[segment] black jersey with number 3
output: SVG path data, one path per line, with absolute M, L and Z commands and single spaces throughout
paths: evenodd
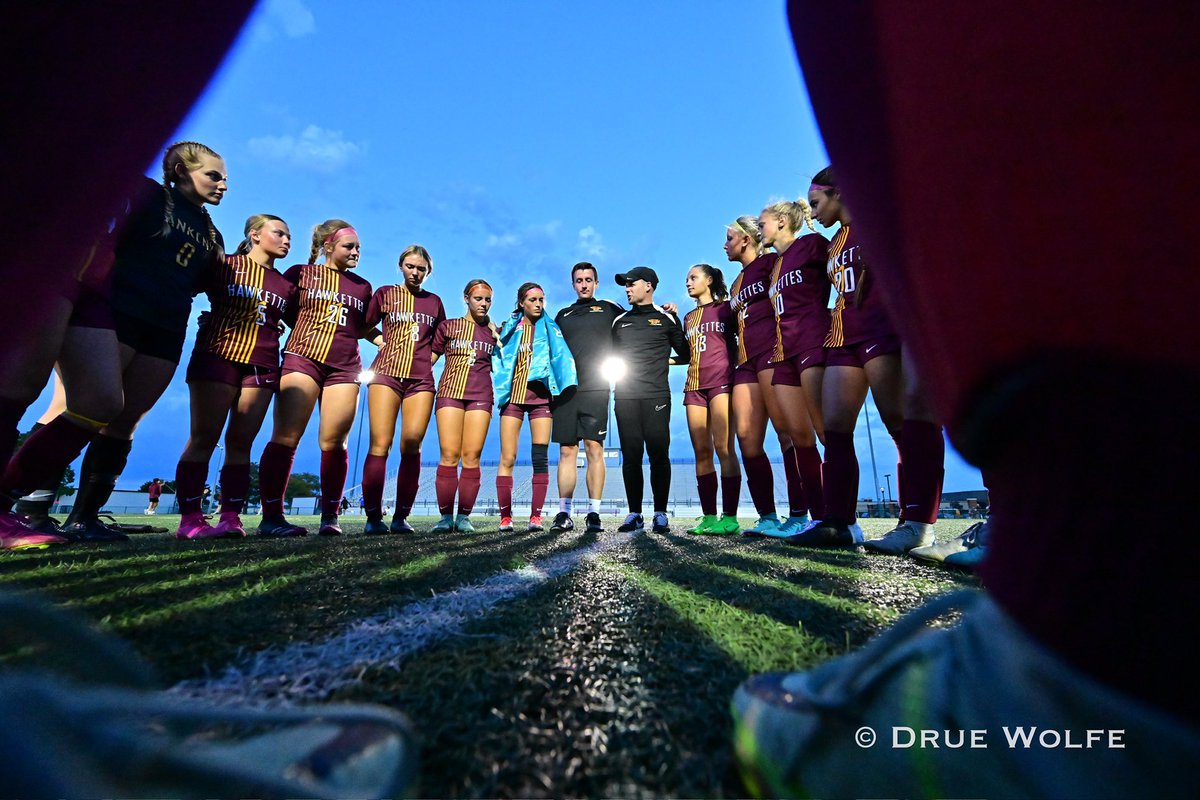
M 202 289 L 202 278 L 215 264 L 215 248 L 209 218 L 202 208 L 191 203 L 175 188 L 167 189 L 147 178 L 133 201 L 128 215 L 121 225 L 115 248 L 112 303 L 114 309 L 173 332 L 186 331 L 194 295 Z M 222 242 L 218 232 L 215 242 Z M 168 192 L 171 209 L 168 214 Z

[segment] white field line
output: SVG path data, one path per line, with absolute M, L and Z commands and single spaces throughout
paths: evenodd
M 183 681 L 167 691 L 175 696 L 242 705 L 271 706 L 299 705 L 323 700 L 339 689 L 359 682 L 367 669 L 382 668 L 398 669 L 403 659 L 432 643 L 460 632 L 467 624 L 486 615 L 499 605 L 529 592 L 546 581 L 564 575 L 582 562 L 629 541 L 631 534 L 620 534 L 589 546 L 538 560 L 523 568 L 496 574 L 476 584 L 463 586 L 428 599 L 389 609 L 375 616 L 352 623 L 344 632 L 320 643 L 301 643 L 260 651 L 243 664 L 231 665 L 210 678 Z

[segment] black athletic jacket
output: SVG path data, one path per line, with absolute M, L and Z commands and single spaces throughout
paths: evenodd
M 668 370 L 672 349 L 684 365 L 690 360 L 690 350 L 683 330 L 677 318 L 656 305 L 648 304 L 634 307 L 615 319 L 612 328 L 613 345 L 617 355 L 625 360 L 627 367 L 626 376 L 616 384 L 616 397 L 620 399 L 669 398 Z
M 625 312 L 623 308 L 608 300 L 592 299 L 577 301 L 559 311 L 554 320 L 559 327 L 575 360 L 578 376 L 578 391 L 609 390 L 608 382 L 601 373 L 601 364 L 613 353 L 612 328 L 614 319 Z

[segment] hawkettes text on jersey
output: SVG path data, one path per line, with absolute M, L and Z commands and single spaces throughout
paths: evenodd
M 432 327 L 438 323 L 438 318 L 432 315 L 426 313 L 411 311 L 392 311 L 386 313 L 383 318 L 387 323 L 394 324 L 417 323 Z
M 690 339 L 702 334 L 715 333 L 719 333 L 723 334 L 725 331 L 725 323 L 721 321 L 711 321 L 689 326 L 686 331 L 686 336 Z
M 764 281 L 756 281 L 740 288 L 736 295 L 731 299 L 732 305 L 736 308 L 746 306 L 752 298 L 764 293 L 766 288 Z
M 363 300 L 354 296 L 326 289 L 321 289 L 305 288 L 305 292 L 304 299 L 311 301 L 324 301 L 338 303 L 355 309 L 359 311 L 365 311 L 365 304 Z
M 490 341 L 484 341 L 475 339 L 455 338 L 447 341 L 446 346 L 447 352 L 454 351 L 464 352 L 468 350 L 474 350 L 491 355 L 494 349 L 494 343 Z
M 267 290 L 241 284 L 226 284 L 227 297 L 236 298 L 253 298 L 263 305 L 283 310 L 287 307 L 287 299 Z
M 862 269 L 861 256 L 861 246 L 856 244 L 845 248 L 840 252 L 835 253 L 831 250 L 828 262 L 828 271 L 831 282 L 840 294 L 852 294 L 856 288 L 856 282 L 855 267 Z
M 210 246 L 209 230 L 205 230 L 202 232 L 196 230 L 191 224 L 177 216 L 171 212 L 167 212 L 168 222 L 169 227 L 182 234 L 192 241 L 202 249 L 207 250 Z

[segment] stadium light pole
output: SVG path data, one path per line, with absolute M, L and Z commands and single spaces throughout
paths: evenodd
M 865 415 L 867 427 L 869 448 L 870 452 L 874 482 L 874 486 L 879 488 L 878 473 L 876 462 L 875 451 L 873 444 L 873 436 L 872 432 L 868 405 L 864 401 L 863 411 Z M 881 496 L 878 501 L 883 502 L 883 498 Z
M 622 358 L 615 356 L 610 356 L 600 366 L 601 375 L 610 383 L 610 397 L 608 419 L 606 448 L 611 446 L 613 396 L 616 384 L 625 376 L 627 369 L 626 363 Z
M 890 479 L 891 475 L 890 473 L 885 475 L 885 480 L 887 484 L 887 502 L 890 503 L 892 495 L 890 484 Z
M 361 496 L 361 476 L 358 476 L 359 460 L 361 449 L 362 421 L 364 414 L 369 385 L 375 376 L 375 371 L 368 369 L 364 369 L 359 373 L 357 381 L 359 388 L 359 408 L 355 423 L 357 428 L 354 462 L 354 467 L 351 473 L 351 479 L 359 478 L 356 484 L 360 487 L 359 492 Z
M 216 465 L 217 459 L 213 459 L 214 465 L 214 471 L 209 483 L 213 490 L 213 494 L 210 498 L 216 494 L 217 484 L 218 478 L 220 473 L 220 469 L 224 467 L 224 448 L 222 444 L 217 443 L 216 448 L 221 451 L 220 467 Z

